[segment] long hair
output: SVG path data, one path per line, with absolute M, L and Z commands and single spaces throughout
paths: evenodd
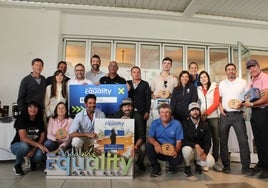
M 66 104 L 63 102 L 59 102 L 56 106 L 54 110 L 54 116 L 53 114 L 52 118 L 55 119 L 58 117 L 57 108 L 58 106 L 62 104 L 63 105 L 64 105 L 66 112 L 64 118 L 67 119 L 68 119 L 69 116 L 68 116 Z
M 198 77 L 198 81 L 201 86 L 202 86 L 201 81 L 200 83 L 200 78 L 202 74 L 204 74 L 208 77 L 207 90 L 210 88 L 211 84 L 210 76 L 209 76 L 208 72 L 207 72 L 203 70 L 203 71 L 200 72 Z
M 51 89 L 51 93 L 50 98 L 52 98 L 56 96 L 57 89 L 57 85 L 56 76 L 60 75 L 61 73 L 63 76 L 62 86 L 62 90 L 61 92 L 63 97 L 66 98 L 67 96 L 67 88 L 64 77 L 64 73 L 60 70 L 59 70 L 55 71 L 55 72 L 52 79 Z

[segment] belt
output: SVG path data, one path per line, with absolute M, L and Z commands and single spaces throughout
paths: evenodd
M 226 114 L 242 114 L 243 111 L 225 111 Z
M 268 106 L 262 106 L 260 107 L 255 107 L 251 109 L 253 110 L 260 110 L 268 108 Z

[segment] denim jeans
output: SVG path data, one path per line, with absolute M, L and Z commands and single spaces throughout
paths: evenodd
M 17 143 L 13 143 L 10 148 L 12 152 L 16 157 L 16 161 L 15 165 L 20 164 L 18 165 L 22 165 L 24 161 L 24 158 L 28 153 L 31 149 L 33 147 L 24 142 L 15 142 Z M 37 149 L 33 156 L 30 159 L 31 162 L 39 162 L 44 160 L 45 158 L 45 154 L 39 149 Z
M 53 141 L 49 139 L 47 139 L 44 144 L 44 146 L 46 146 L 49 151 L 53 151 L 57 149 L 59 146 L 59 144 L 55 141 Z

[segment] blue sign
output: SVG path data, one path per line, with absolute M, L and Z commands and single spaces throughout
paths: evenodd
M 69 114 L 73 115 L 83 110 L 85 106 L 84 105 L 84 97 L 89 94 L 95 94 L 97 98 L 97 104 L 96 109 L 98 109 L 102 111 L 106 114 L 112 114 L 118 111 L 121 103 L 124 98 L 128 97 L 128 93 L 127 86 L 124 84 L 105 84 L 101 85 L 69 85 Z

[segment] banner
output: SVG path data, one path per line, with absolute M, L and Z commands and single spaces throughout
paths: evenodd
M 128 93 L 127 86 L 124 84 L 103 84 L 98 86 L 94 85 L 69 85 L 69 115 L 73 115 L 83 110 L 84 108 L 84 97 L 89 94 L 95 94 L 97 98 L 97 104 L 96 109 L 98 109 L 102 111 L 107 115 L 107 114 L 111 114 L 119 110 L 120 110 L 119 107 L 121 103 L 124 98 L 128 97 Z
M 53 153 L 48 153 L 46 163 L 47 178 L 62 179 L 132 179 L 134 171 L 134 157 L 130 154 L 134 148 L 134 119 L 95 119 L 95 132 L 98 136 L 94 141 L 94 149 L 92 148 L 85 151 L 72 149 L 67 151 L 61 151 L 57 154 Z

